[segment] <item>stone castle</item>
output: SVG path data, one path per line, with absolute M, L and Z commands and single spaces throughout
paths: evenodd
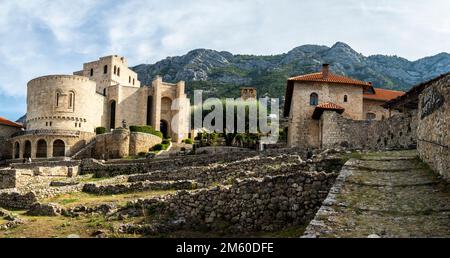
M 14 159 L 21 159 L 26 157 L 37 158 L 71 157 L 95 139 L 95 129 L 99 127 L 105 127 L 107 132 L 119 127 L 126 127 L 126 125 L 149 125 L 174 141 L 179 142 L 188 137 L 187 128 L 188 100 L 185 93 L 185 85 L 183 81 L 173 84 L 163 82 L 161 77 L 157 77 L 150 86 L 142 86 L 135 72 L 128 68 L 127 60 L 123 57 L 115 55 L 100 58 L 99 60 L 83 64 L 83 70 L 75 72 L 71 75 L 52 75 L 36 78 L 30 81 L 27 86 L 27 105 L 26 126 L 20 131 L 13 134 L 2 129 L 2 134 L 6 139 L 9 135 L 10 156 Z M 17 131 L 21 125 L 3 126 L 9 130 L 13 129 Z M 146 146 L 145 151 L 152 146 Z M 154 139 L 149 141 L 154 144 Z

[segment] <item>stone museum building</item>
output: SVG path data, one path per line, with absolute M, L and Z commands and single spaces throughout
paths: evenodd
M 123 56 L 111 55 L 83 65 L 83 70 L 75 72 L 71 75 L 50 75 L 32 79 L 27 86 L 27 113 L 24 128 L 17 124 L 13 124 L 0 121 L 3 138 L 10 137 L 8 145 L 11 149 L 10 156 L 15 159 L 27 157 L 36 158 L 71 157 L 90 143 L 96 139 L 95 129 L 102 126 L 109 132 L 124 125 L 149 125 L 163 133 L 165 137 L 170 138 L 175 142 L 179 142 L 188 137 L 188 127 L 189 101 L 185 93 L 185 83 L 181 81 L 175 84 L 163 82 L 161 77 L 157 77 L 149 86 L 141 85 L 136 73 L 129 68 L 127 61 Z
M 393 116 L 393 112 L 380 106 L 387 101 L 403 95 L 405 92 L 374 88 L 370 82 L 366 82 L 334 74 L 331 72 L 328 64 L 324 64 L 322 68 L 321 72 L 293 77 L 288 79 L 287 84 L 284 111 L 284 116 L 289 118 L 288 135 L 288 145 L 292 147 L 315 148 L 321 148 L 323 136 L 321 123 L 320 119 L 322 114 L 325 110 L 335 111 L 340 114 L 345 118 L 352 120 L 381 120 Z

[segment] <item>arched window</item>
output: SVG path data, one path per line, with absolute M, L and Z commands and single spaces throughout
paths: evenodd
M 312 93 L 310 96 L 310 105 L 313 106 L 317 106 L 318 104 L 318 94 L 316 93 Z
M 152 110 L 153 102 L 153 96 L 148 96 L 147 101 L 147 125 L 151 125 L 152 121 L 152 112 L 153 108 Z
M 57 92 L 56 95 L 56 106 L 58 107 L 60 103 L 60 97 L 61 93 L 59 92 Z
M 104 74 L 107 74 L 108 72 L 108 67 L 106 64 L 104 67 Z
M 106 88 L 104 88 L 103 91 L 103 95 L 106 96 Z
M 114 74 L 118 73 L 117 72 L 117 68 L 118 67 L 114 66 Z
M 114 101 L 112 101 L 110 105 L 110 129 L 115 129 L 116 112 L 116 102 Z
M 135 79 L 133 77 L 133 85 L 135 85 Z
M 344 95 L 344 101 L 345 103 L 348 102 L 348 96 L 346 95 Z
M 366 114 L 367 120 L 375 120 L 376 119 L 376 115 L 377 114 L 373 113 L 370 112 Z
M 75 99 L 75 94 L 74 92 L 70 92 L 69 95 L 69 108 L 73 108 L 74 107 Z
M 47 158 L 47 142 L 45 140 L 41 139 L 37 142 L 36 158 Z
M 90 72 L 90 73 L 91 78 L 94 74 L 94 71 L 91 67 Z
M 31 158 L 32 148 L 31 143 L 28 139 L 26 142 L 25 140 L 25 146 L 24 153 L 23 157 L 26 158 Z
M 64 141 L 60 140 L 55 140 L 53 143 L 53 157 L 61 157 L 65 156 L 65 145 Z
M 131 76 L 129 76 L 129 83 L 131 83 Z
M 117 70 L 117 76 L 120 76 L 120 67 L 118 67 Z

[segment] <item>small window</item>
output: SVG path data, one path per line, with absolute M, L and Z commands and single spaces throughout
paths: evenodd
M 117 68 L 118 67 L 114 66 L 114 74 L 118 73 L 117 72 Z
M 60 98 L 60 94 L 58 91 L 56 94 L 56 106 L 58 107 L 59 106 Z
M 48 126 L 48 122 L 46 122 L 46 126 Z
M 75 123 L 75 127 L 78 127 L 78 123 Z
M 317 106 L 318 104 L 318 94 L 316 93 L 312 93 L 310 96 L 310 105 L 313 106 Z
M 52 122 L 50 122 L 49 124 L 50 128 L 52 126 Z
M 79 123 L 79 127 L 81 127 L 81 123 Z
M 133 85 L 135 85 L 135 79 L 133 77 Z
M 131 83 L 131 76 L 129 76 L 129 83 Z
M 104 67 L 104 74 L 107 74 L 108 72 L 108 67 L 106 64 Z
M 348 101 L 348 96 L 346 95 L 344 95 L 344 102 L 347 103 Z
M 94 71 L 91 67 L 90 72 L 90 73 L 91 78 L 94 74 Z
M 75 100 L 75 94 L 72 92 L 70 92 L 69 97 L 69 108 L 73 108 Z
M 104 88 L 103 91 L 103 95 L 106 96 L 106 88 Z
M 117 76 L 120 76 L 120 68 L 121 67 L 117 68 Z

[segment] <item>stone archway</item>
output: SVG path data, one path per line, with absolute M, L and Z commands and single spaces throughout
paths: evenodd
M 23 157 L 26 158 L 31 158 L 32 148 L 32 146 L 31 141 L 27 140 L 26 139 L 24 146 L 24 152 Z
M 47 143 L 44 139 L 40 139 L 37 143 L 36 156 L 36 158 L 47 158 Z
M 160 123 L 160 130 L 163 135 L 164 138 L 168 138 L 169 136 L 169 125 L 167 121 L 163 120 L 161 120 Z
M 65 155 L 65 145 L 64 141 L 58 139 L 53 142 L 53 157 L 64 157 Z
M 115 123 L 116 119 L 116 101 L 112 100 L 114 101 L 111 101 L 110 106 L 110 129 L 115 129 L 116 125 Z

